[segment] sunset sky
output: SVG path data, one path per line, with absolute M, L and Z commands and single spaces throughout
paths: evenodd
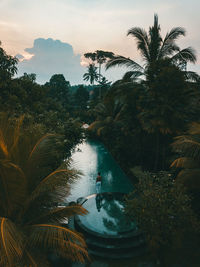
M 127 30 L 132 27 L 137 26 L 147 29 L 153 22 L 153 17 L 154 13 L 158 14 L 163 35 L 173 27 L 178 26 L 184 27 L 187 32 L 186 37 L 181 38 L 178 42 L 181 48 L 191 46 L 197 51 L 198 61 L 195 66 L 189 66 L 190 69 L 197 71 L 200 75 L 200 59 L 199 55 L 200 47 L 200 36 L 199 32 L 200 22 L 199 12 L 200 8 L 200 2 L 197 0 L 134 0 L 58 0 L 0 0 L 0 39 L 4 48 L 8 53 L 13 55 L 20 54 L 21 59 L 27 59 L 19 64 L 19 75 L 25 72 L 36 72 L 39 82 L 44 82 L 49 79 L 52 74 L 57 73 L 63 73 L 67 79 L 73 84 L 82 82 L 82 74 L 87 70 L 80 63 L 84 65 L 83 53 L 99 50 L 105 50 L 129 57 L 139 62 L 140 57 L 136 49 L 134 39 L 126 36 Z M 111 80 L 121 77 L 124 71 L 117 69 L 104 74 Z

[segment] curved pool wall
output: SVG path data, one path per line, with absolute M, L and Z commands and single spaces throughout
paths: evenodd
M 106 238 L 115 238 L 130 237 L 135 236 L 138 231 L 135 223 L 130 221 L 130 220 L 126 215 L 124 211 L 125 207 L 125 198 L 126 194 L 120 193 L 103 193 L 99 194 L 94 194 L 87 197 L 78 199 L 78 203 L 82 204 L 85 209 L 88 210 L 88 214 L 84 216 L 76 215 L 75 220 L 81 229 L 82 229 L 86 232 L 99 237 Z
M 101 192 L 117 192 L 128 193 L 133 191 L 133 185 L 129 179 L 122 170 L 118 164 L 100 141 L 86 140 L 81 144 L 76 147 L 75 151 L 72 155 L 73 167 L 82 172 L 81 176 L 71 187 L 71 194 L 68 198 L 68 201 L 76 201 L 80 197 L 85 197 L 92 194 L 96 193 L 96 189 L 95 189 L 97 173 L 101 171 L 102 181 Z
M 131 258 L 145 253 L 145 240 L 143 234 L 138 229 L 135 223 L 131 221 L 125 213 L 125 202 L 126 194 L 105 192 L 100 194 L 95 194 L 80 198 L 76 201 L 89 211 L 85 216 L 76 215 L 74 219 L 74 225 L 76 230 L 83 233 L 88 247 L 89 254 L 95 255 L 100 257 L 114 259 Z

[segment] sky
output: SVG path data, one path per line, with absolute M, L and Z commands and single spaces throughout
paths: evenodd
M 20 59 L 18 75 L 22 75 L 24 72 L 37 74 L 37 81 L 41 83 L 47 82 L 54 73 L 63 73 L 65 77 L 72 84 L 83 83 L 82 76 L 86 69 L 86 63 L 83 54 L 87 52 L 92 52 L 96 50 L 102 50 L 111 51 L 117 54 L 129 57 L 139 62 L 141 58 L 137 51 L 134 39 L 126 36 L 128 29 L 138 26 L 147 30 L 153 23 L 154 12 L 158 14 L 163 36 L 172 28 L 178 26 L 184 27 L 187 33 L 186 37 L 182 37 L 177 43 L 182 48 L 191 46 L 196 50 L 197 54 L 198 60 L 195 66 L 189 66 L 189 69 L 200 73 L 200 36 L 199 32 L 200 24 L 199 12 L 200 8 L 200 0 L 128 0 L 33 0 L 0 0 L 0 38 L 3 47 L 9 55 L 17 55 Z M 111 81 L 121 78 L 125 70 L 116 68 L 103 74 Z

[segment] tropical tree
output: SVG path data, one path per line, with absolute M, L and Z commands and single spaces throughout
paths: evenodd
M 65 258 L 82 261 L 87 257 L 86 245 L 81 235 L 69 229 L 66 224 L 62 225 L 69 217 L 75 214 L 83 215 L 87 212 L 79 205 L 63 205 L 69 192 L 69 185 L 73 180 L 77 178 L 77 172 L 64 165 L 56 169 L 52 169 L 55 164 L 54 159 L 58 153 L 57 148 L 59 140 L 55 135 L 49 134 L 38 138 L 36 131 L 22 131 L 22 127 L 23 117 L 19 118 L 15 124 L 6 117 L 2 118 L 0 124 L 0 227 L 0 266 L 4 267 L 33 266 L 48 266 L 47 254 L 51 253 L 55 253 L 59 256 Z
M 97 66 L 96 68 L 94 64 L 89 64 L 88 68 L 88 72 L 83 75 L 84 82 L 85 81 L 90 81 L 90 84 L 93 85 L 94 85 L 94 83 L 96 80 L 97 82 L 99 78 L 99 74 L 97 72 Z
M 184 131 L 186 122 L 190 119 L 190 115 L 188 112 L 190 106 L 194 95 L 188 84 L 185 80 L 183 72 L 176 66 L 167 60 L 164 60 L 160 60 L 159 65 L 157 62 L 157 67 L 160 69 L 156 79 L 151 81 L 151 90 L 145 89 L 141 92 L 141 96 L 138 102 L 139 113 L 138 116 L 140 122 L 143 129 L 150 134 L 153 134 L 155 138 L 154 155 L 155 160 L 154 167 L 154 171 L 159 168 L 166 169 L 166 156 L 167 148 L 172 141 L 172 137 Z
M 84 54 L 85 58 L 91 59 L 94 63 L 96 61 L 98 63 L 99 67 L 98 66 L 99 70 L 99 81 L 100 81 L 102 76 L 101 75 L 101 68 L 102 64 L 104 64 L 107 60 L 112 58 L 114 55 L 114 53 L 112 52 L 100 50 L 98 50 L 92 53 L 91 52 L 87 53 Z
M 91 99 L 92 103 L 95 105 L 100 101 L 98 100 L 102 100 L 105 96 L 109 89 L 111 85 L 111 81 L 110 83 L 104 76 L 101 81 L 98 81 L 98 85 L 94 87 L 93 93 Z
M 133 27 L 127 33 L 136 39 L 138 49 L 142 57 L 144 63 L 141 65 L 129 58 L 121 56 L 115 56 L 110 60 L 106 64 L 107 69 L 114 66 L 124 66 L 132 68 L 124 76 L 122 81 L 126 82 L 130 79 L 137 83 L 139 78 L 143 78 L 139 82 L 144 88 L 141 92 L 140 98 L 137 104 L 139 111 L 138 118 L 144 131 L 151 135 L 155 143 L 154 148 L 154 167 L 151 169 L 157 170 L 166 167 L 166 155 L 172 136 L 176 135 L 184 130 L 185 123 L 189 120 L 188 108 L 190 105 L 192 96 L 190 88 L 193 87 L 186 81 L 198 81 L 199 77 L 196 73 L 186 71 L 186 62 L 195 63 L 196 57 L 193 49 L 189 47 L 181 50 L 176 43 L 177 38 L 181 36 L 185 36 L 185 30 L 180 27 L 175 27 L 162 38 L 160 26 L 158 22 L 158 16 L 154 14 L 154 25 L 150 27 L 148 32 L 141 28 L 137 27 Z
M 66 81 L 65 76 L 64 78 L 63 74 L 55 74 L 50 78 L 49 82 L 45 84 L 49 89 L 50 96 L 58 100 L 64 105 L 66 105 L 67 102 L 68 104 L 69 98 L 69 91 L 70 85 L 69 81 Z
M 194 50 L 190 47 L 181 50 L 176 44 L 176 40 L 181 36 L 185 36 L 185 29 L 181 27 L 172 28 L 170 32 L 168 32 L 164 38 L 162 38 L 160 25 L 158 23 L 158 17 L 155 13 L 154 18 L 154 26 L 150 27 L 148 33 L 143 29 L 139 27 L 134 27 L 128 30 L 127 35 L 131 35 L 136 39 L 137 47 L 141 55 L 144 62 L 143 66 L 138 63 L 132 59 L 121 56 L 115 56 L 107 62 L 106 67 L 108 69 L 115 66 L 123 66 L 128 67 L 132 70 L 125 74 L 126 76 L 133 77 L 145 76 L 146 80 L 149 86 L 156 78 L 156 72 L 159 72 L 159 69 L 155 72 L 156 67 L 155 66 L 159 61 L 168 58 L 174 64 L 180 68 L 184 72 L 187 79 L 196 80 L 200 78 L 195 72 L 186 72 L 186 62 L 196 63 L 196 58 Z M 154 70 L 152 73 L 152 67 Z
M 26 73 L 22 74 L 24 75 L 18 78 L 24 81 L 29 81 L 33 83 L 37 82 L 36 81 L 36 74 L 35 73 L 31 73 L 29 74 L 25 72 Z
M 16 74 L 17 72 L 17 68 L 16 66 L 18 62 L 18 60 L 17 58 L 6 54 L 5 50 L 1 47 L 0 48 L 0 78 L 1 80 L 10 78 Z M 0 44 L 1 46 L 1 41 Z
M 79 108 L 81 110 L 85 110 L 87 106 L 87 103 L 89 99 L 89 93 L 87 89 L 88 88 L 86 88 L 82 85 L 80 85 L 77 89 L 73 96 L 74 98 L 74 102 L 75 106 Z
M 112 103 L 110 102 L 109 104 L 104 102 L 105 103 L 100 103 L 95 107 L 94 112 L 96 113 L 97 117 L 96 121 L 92 123 L 88 129 L 88 130 L 93 131 L 99 136 L 103 136 L 108 134 L 111 135 L 111 133 L 117 126 L 120 127 L 122 123 L 121 117 L 123 113 L 123 103 Z

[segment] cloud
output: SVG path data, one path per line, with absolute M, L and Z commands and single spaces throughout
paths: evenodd
M 82 77 L 85 71 L 85 68 L 81 66 L 80 61 L 81 63 L 81 55 L 74 53 L 73 48 L 70 44 L 62 42 L 59 40 L 54 40 L 50 38 L 47 39 L 39 38 L 34 40 L 34 44 L 32 48 L 28 48 L 24 49 L 26 55 L 16 55 L 21 61 L 18 66 L 18 76 L 22 76 L 24 72 L 31 73 L 35 73 L 37 77 L 37 81 L 40 83 L 44 83 L 49 80 L 52 75 L 61 73 L 65 76 L 66 80 L 70 81 L 71 84 L 83 83 Z M 27 53 L 31 58 L 27 59 Z

